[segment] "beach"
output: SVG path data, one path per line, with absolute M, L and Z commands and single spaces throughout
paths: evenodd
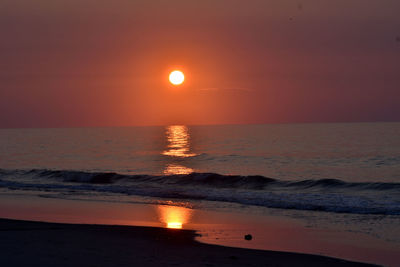
M 1 259 L 19 262 L 4 264 L 0 266 L 45 266 L 47 261 L 54 261 L 47 266 L 53 266 L 55 261 L 61 261 L 65 258 L 71 259 L 73 265 L 79 261 L 73 257 L 88 259 L 96 259 L 91 266 L 116 266 L 102 259 L 105 253 L 110 253 L 109 261 L 122 261 L 115 265 L 133 264 L 133 258 L 129 258 L 137 252 L 141 261 L 136 266 L 155 264 L 154 266 L 173 264 L 185 266 L 205 266 L 210 258 L 212 266 L 231 265 L 243 266 L 243 261 L 258 266 L 270 263 L 274 266 L 292 266 L 291 261 L 308 266 L 327 260 L 327 264 L 343 264 L 347 262 L 362 262 L 387 266 L 397 266 L 397 248 L 394 242 L 384 241 L 386 237 L 375 237 L 370 234 L 356 232 L 351 227 L 343 229 L 331 223 L 329 227 L 322 218 L 313 217 L 313 226 L 301 219 L 284 215 L 277 210 L 266 213 L 265 209 L 250 209 L 240 208 L 208 210 L 182 207 L 179 202 L 171 202 L 167 205 L 157 205 L 86 200 L 60 199 L 43 194 L 41 198 L 24 191 L 22 195 L 17 192 L 10 194 L 0 193 L 0 218 L 9 218 L 1 220 Z M 395 227 L 389 231 L 388 236 L 399 235 Z M 327 214 L 328 220 L 340 220 L 340 218 Z M 38 261 L 37 265 L 22 261 L 33 260 Z M 345 259 L 346 261 L 332 261 L 327 258 Z M 251 234 L 251 240 L 244 240 L 247 234 Z M 267 251 L 281 251 L 279 254 Z
M 57 232 L 42 224 L 3 221 L 2 240 L 2 259 L 10 261 L 0 266 L 50 266 L 68 259 L 65 264 L 96 266 L 135 265 L 133 260 L 141 259 L 136 265 L 223 265 L 270 264 L 278 266 L 311 265 L 343 264 L 343 261 L 318 262 L 326 257 L 393 267 L 399 265 L 400 220 L 398 171 L 399 123 L 369 123 L 363 124 L 259 125 L 193 126 L 177 125 L 158 127 L 35 129 L 5 129 L 0 131 L 0 218 L 17 220 L 56 223 Z M 143 237 L 141 229 L 149 234 Z M 159 235 L 160 240 L 150 238 Z M 250 240 L 245 239 L 246 234 L 251 236 Z
M 370 265 L 321 256 L 282 252 L 254 250 L 203 244 L 194 240 L 196 235 L 195 231 L 152 227 L 69 224 L 48 223 L 16 220 L 0 219 L 0 266 L 7 266 L 373 266 Z
M 0 5 L 0 177 L 0 267 L 97 266 L 373 266 L 400 267 L 400 31 L 400 0 L 376 1 L 347 0 L 331 1 L 310 0 L 306 1 L 186 1 L 178 0 L 162 1 L 128 0 L 98 1 L 1 0 Z

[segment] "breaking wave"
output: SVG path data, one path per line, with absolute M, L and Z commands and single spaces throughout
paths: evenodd
M 67 190 L 76 194 L 104 193 L 110 193 L 191 200 L 203 200 L 229 202 L 273 208 L 322 211 L 346 213 L 400 215 L 400 183 L 364 182 L 357 183 L 344 181 L 336 179 L 330 179 L 287 181 L 260 176 L 223 175 L 214 173 L 196 173 L 177 175 L 126 175 L 110 172 L 93 172 L 39 169 L 29 170 L 0 170 L 0 187 L 16 190 L 30 190 L 59 192 Z

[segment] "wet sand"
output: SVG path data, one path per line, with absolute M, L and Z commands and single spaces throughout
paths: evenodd
M 152 205 L 146 204 L 62 199 L 35 195 L 21 195 L 14 192 L 11 194 L 0 194 L 0 218 L 29 221 L 39 221 L 68 224 L 113 225 L 156 227 L 167 228 L 172 222 L 180 222 L 183 229 L 193 230 L 202 235 L 195 238 L 198 242 L 214 245 L 269 251 L 293 252 L 303 254 L 319 255 L 352 261 L 379 264 L 386 266 L 398 266 L 398 243 L 385 241 L 385 236 L 378 237 L 346 230 L 336 226 L 323 224 L 307 227 L 302 220 L 274 214 L 273 211 L 259 210 L 252 209 L 247 211 L 238 208 L 234 210 L 213 210 L 194 209 L 165 205 Z M 247 241 L 243 238 L 245 234 L 253 234 L 253 240 Z M 385 229 L 392 235 L 396 235 L 396 229 Z M 175 202 L 170 204 L 176 206 Z M 331 214 L 328 220 L 332 219 Z M 134 200 L 131 196 L 129 200 Z M 358 229 L 353 227 L 348 229 Z
M 181 230 L 152 227 L 70 224 L 49 223 L 4 219 L 0 219 L 0 266 L 374 266 L 372 265 L 353 262 L 328 257 L 295 253 L 267 251 L 236 248 L 205 244 L 195 241 L 196 232 L 191 230 Z

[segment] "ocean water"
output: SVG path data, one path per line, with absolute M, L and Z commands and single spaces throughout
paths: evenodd
M 53 129 L 0 129 L 0 188 L 2 192 L 19 192 L 59 198 L 80 198 L 107 201 L 126 201 L 133 200 L 148 203 L 157 203 L 170 200 L 181 201 L 187 205 L 225 206 L 238 205 L 300 211 L 319 211 L 337 214 L 350 214 L 400 217 L 400 123 L 347 123 L 341 124 L 228 125 L 210 126 L 194 126 L 176 125 L 161 127 L 79 128 Z

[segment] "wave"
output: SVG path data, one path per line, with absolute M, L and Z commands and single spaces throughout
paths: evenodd
M 297 181 L 286 181 L 260 176 L 223 175 L 214 173 L 194 173 L 182 175 L 125 175 L 112 172 L 94 172 L 38 169 L 30 170 L 0 170 L 0 187 L 4 187 L 9 189 L 51 191 L 59 192 L 66 190 L 77 194 L 110 193 L 191 200 L 203 200 L 229 202 L 273 208 L 322 211 L 347 213 L 400 215 L 400 183 L 364 182 L 348 182 L 336 179 L 303 180 Z
M 50 178 L 59 178 L 66 182 L 90 183 L 97 184 L 111 184 L 122 180 L 134 182 L 154 182 L 170 184 L 191 185 L 196 185 L 206 187 L 229 188 L 239 188 L 260 190 L 264 189 L 268 186 L 275 186 L 301 188 L 340 188 L 344 189 L 349 188 L 361 190 L 400 190 L 400 183 L 374 182 L 347 182 L 337 179 L 302 180 L 300 181 L 284 181 L 257 175 L 244 176 L 236 175 L 224 175 L 213 173 L 196 173 L 172 175 L 125 175 L 112 172 L 95 172 L 75 171 L 36 169 L 26 171 L 24 170 L 4 170 L 0 169 L 0 177 L 6 175 L 19 175 L 35 177 Z

